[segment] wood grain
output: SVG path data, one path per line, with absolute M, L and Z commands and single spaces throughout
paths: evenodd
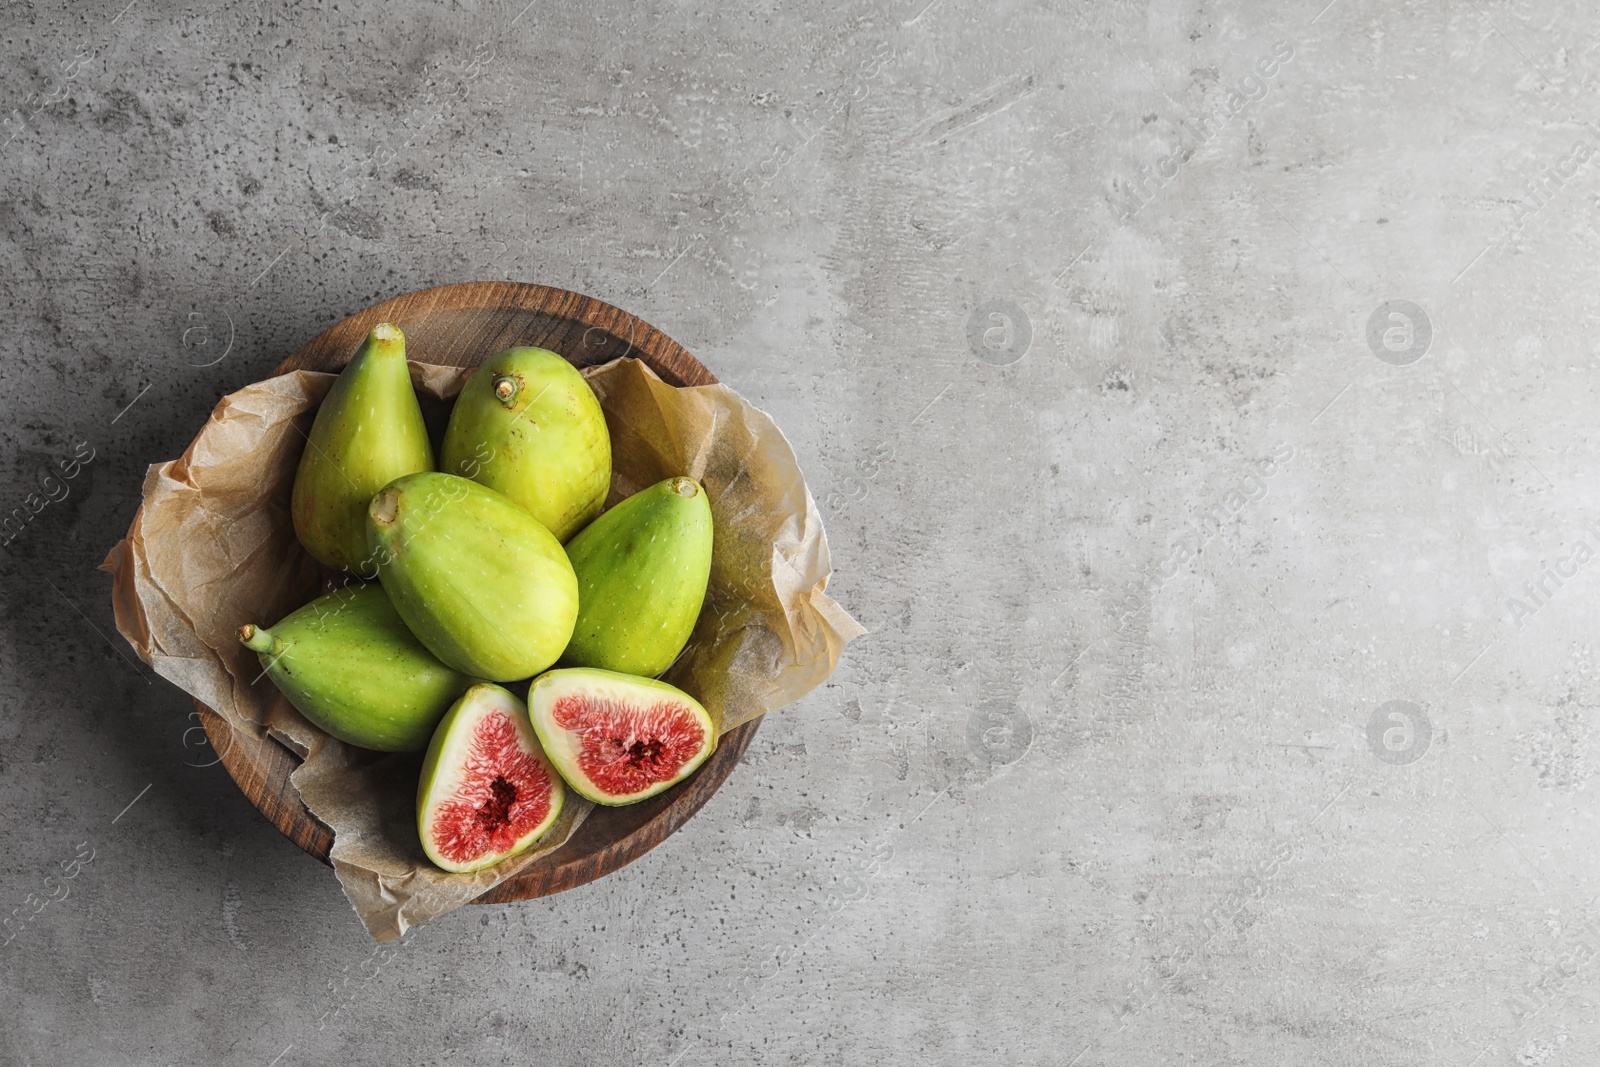
M 649 324 L 607 303 L 569 291 L 524 283 L 482 282 L 443 286 L 400 296 L 352 315 L 314 338 L 281 364 L 276 373 L 304 370 L 335 371 L 342 368 L 374 325 L 388 320 L 406 333 L 408 358 L 432 364 L 470 366 L 511 345 L 534 345 L 556 351 L 581 368 L 628 355 L 639 359 L 673 385 L 713 384 L 717 379 L 679 344 Z M 549 895 L 590 882 L 637 859 L 675 832 L 705 804 L 741 759 L 761 721 L 758 717 L 722 737 L 712 757 L 691 777 L 658 797 L 622 808 L 596 808 L 570 840 L 526 870 L 484 894 L 474 903 L 501 903 Z M 285 835 L 310 854 L 327 863 L 334 835 L 304 807 L 289 778 L 300 759 L 276 741 L 236 734 L 214 710 L 196 701 L 205 731 L 220 760 L 248 799 Z

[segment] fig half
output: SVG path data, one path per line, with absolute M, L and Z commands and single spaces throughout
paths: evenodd
M 419 836 L 428 859 L 446 871 L 461 873 L 483 869 L 526 850 L 550 829 L 560 814 L 566 790 L 542 750 L 521 701 L 500 686 L 480 682 L 469 689 L 442 718 L 427 751 L 418 788 L 417 809 Z
M 534 680 L 529 691 L 529 717 L 546 753 L 563 778 L 582 796 L 603 805 L 626 805 L 656 795 L 689 776 L 715 749 L 715 730 L 707 711 L 692 697 L 667 683 L 599 669 L 571 668 L 549 671 Z

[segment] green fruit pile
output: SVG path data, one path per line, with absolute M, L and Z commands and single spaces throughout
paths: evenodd
M 418 831 L 426 857 L 446 871 L 478 871 L 530 847 L 558 821 L 568 787 L 598 804 L 628 804 L 658 794 L 693 773 L 715 749 L 715 728 L 704 708 L 685 692 L 655 679 L 675 661 L 689 640 L 705 598 L 713 547 L 712 515 L 704 489 L 692 477 L 670 477 L 602 511 L 611 483 L 612 444 L 599 401 L 581 374 L 559 354 L 526 346 L 500 352 L 473 372 L 454 404 L 435 471 L 434 453 L 408 372 L 402 330 L 388 323 L 376 325 L 318 408 L 292 488 L 291 513 L 297 538 L 322 565 L 346 574 L 339 588 L 298 609 L 271 628 L 243 625 L 238 636 L 289 701 L 312 722 L 347 744 L 388 752 L 426 751 L 417 797 Z M 531 678 L 526 703 L 500 684 Z

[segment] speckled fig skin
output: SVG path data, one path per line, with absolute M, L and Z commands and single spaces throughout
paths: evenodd
M 323 566 L 357 571 L 367 555 L 366 508 L 373 495 L 394 479 L 407 474 L 434 470 L 434 455 L 407 369 L 404 334 L 396 326 L 385 323 L 375 326 L 366 341 L 340 375 L 318 409 L 297 470 L 291 496 L 292 524 L 301 543 Z
M 600 513 L 610 486 L 612 456 L 609 435 L 598 399 L 580 373 L 559 354 L 541 348 L 517 347 L 499 353 L 476 369 L 456 400 L 442 446 L 440 470 L 469 478 L 510 498 L 530 511 L 563 543 Z
M 397 479 L 374 496 L 367 517 L 369 543 L 382 586 L 409 627 L 431 652 L 452 668 L 488 681 L 502 682 L 531 677 L 554 663 L 568 642 L 578 611 L 577 579 L 559 541 L 526 510 L 503 495 L 467 479 L 444 473 L 420 473 Z
M 652 678 L 669 668 L 690 638 L 706 594 L 713 548 L 713 522 L 705 490 L 690 477 L 667 479 L 630 496 L 592 522 L 565 546 L 578 581 L 580 607 L 574 632 L 560 662 L 565 666 L 595 668 Z
M 419 751 L 428 745 L 436 726 L 451 705 L 472 683 L 472 679 L 445 666 L 415 638 L 378 585 L 339 589 L 300 608 L 269 629 L 247 624 L 238 632 L 242 644 L 258 653 L 264 672 L 305 717 L 336 738 L 360 747 L 382 751 Z

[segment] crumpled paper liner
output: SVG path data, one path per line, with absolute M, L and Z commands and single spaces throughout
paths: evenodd
M 152 669 L 217 711 L 232 729 L 273 736 L 304 757 L 291 779 L 309 810 L 336 834 L 330 858 L 346 895 L 374 939 L 393 941 L 414 925 L 465 904 L 567 841 L 593 806 L 570 791 L 560 820 L 533 850 L 483 872 L 449 875 L 426 862 L 415 830 L 414 797 L 422 754 L 381 754 L 354 748 L 328 736 L 298 713 L 263 675 L 256 656 L 237 643 L 236 630 L 246 622 L 270 625 L 323 591 L 326 574 L 296 542 L 288 509 L 292 480 L 314 412 L 337 376 L 300 370 L 251 385 L 223 398 L 181 459 L 149 467 L 140 508 L 127 534 L 101 565 L 114 574 L 113 604 L 118 629 Z M 602 404 L 612 438 L 614 472 L 609 504 L 667 477 L 686 474 L 703 483 L 713 510 L 715 545 L 707 601 L 686 651 L 664 677 L 702 701 L 721 733 L 801 697 L 831 674 L 845 645 L 865 631 L 824 592 L 832 569 L 821 520 L 787 441 L 769 417 L 724 385 L 672 388 L 636 359 L 622 359 L 584 372 Z M 459 391 L 472 369 L 410 364 L 419 396 L 445 402 Z

